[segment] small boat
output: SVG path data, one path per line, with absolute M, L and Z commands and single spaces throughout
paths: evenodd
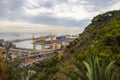
M 21 36 L 18 34 L 12 34 L 15 36 Z

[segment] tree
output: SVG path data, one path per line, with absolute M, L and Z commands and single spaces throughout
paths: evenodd
M 5 48 L 6 50 L 6 61 L 9 59 L 11 59 L 10 53 L 9 53 L 11 46 L 12 48 L 12 43 L 11 42 L 7 44 Z

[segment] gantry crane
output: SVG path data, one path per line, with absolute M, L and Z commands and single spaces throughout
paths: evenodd
M 50 39 L 51 43 L 53 43 L 54 37 L 54 35 L 50 34 Z
M 45 36 L 41 36 L 40 40 L 41 50 L 45 50 L 45 39 L 46 37 Z
M 33 48 L 35 51 L 35 45 L 36 47 L 35 42 L 35 38 L 33 33 L 33 39 L 32 37 L 33 43 Z
M 55 49 L 55 44 L 57 43 L 54 42 L 54 38 L 55 36 L 51 34 L 50 35 L 50 40 L 51 48 L 54 49 Z
M 70 36 L 71 35 L 66 33 L 66 38 L 69 38 Z

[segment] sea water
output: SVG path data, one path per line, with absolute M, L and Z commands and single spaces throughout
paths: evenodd
M 49 33 L 6 33 L 4 32 L 2 33 L 0 33 L 0 39 L 4 39 L 4 41 L 10 41 L 19 39 L 23 39 L 32 38 L 33 36 L 33 34 L 34 34 L 35 38 L 39 38 L 41 36 L 49 35 Z M 15 44 L 17 48 L 22 48 L 33 49 L 33 47 L 32 40 L 28 40 L 26 41 L 17 42 L 13 43 Z M 41 45 L 37 44 L 35 47 L 37 50 L 40 49 L 41 49 Z M 44 47 L 48 48 L 50 46 L 47 45 Z

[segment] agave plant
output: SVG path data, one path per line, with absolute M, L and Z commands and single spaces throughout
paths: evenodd
M 75 70 L 71 72 L 65 72 L 64 74 L 71 78 L 71 80 L 80 80 L 78 79 L 83 80 L 120 80 L 120 68 L 115 65 L 115 61 L 109 62 L 109 57 L 107 57 L 102 61 L 100 62 L 97 56 L 89 56 L 85 61 L 84 60 L 82 65 L 78 63 L 75 62 L 74 65 L 76 66 L 76 70 Z

